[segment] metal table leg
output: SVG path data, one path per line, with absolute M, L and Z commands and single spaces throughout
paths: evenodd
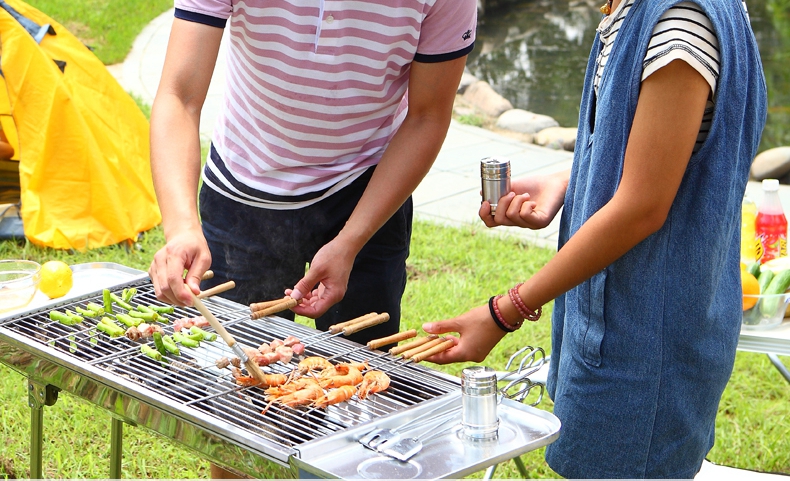
M 782 375 L 786 379 L 789 384 L 790 382 L 790 371 L 782 362 L 777 355 L 773 354 L 766 354 L 776 368 Z
M 110 479 L 121 479 L 121 468 L 123 452 L 123 421 L 117 419 L 113 417 L 111 420 L 111 438 L 110 442 L 111 446 L 110 463 Z
M 42 384 L 28 379 L 28 404 L 31 409 L 30 464 L 30 479 L 43 479 L 42 459 L 43 435 L 43 410 L 44 406 L 53 406 L 57 400 L 59 390 L 56 386 Z
M 513 460 L 523 480 L 529 478 L 528 473 L 526 467 L 523 462 L 518 455 Z M 496 464 L 489 467 L 486 471 L 483 479 L 488 480 L 492 479 L 495 471 L 498 465 Z

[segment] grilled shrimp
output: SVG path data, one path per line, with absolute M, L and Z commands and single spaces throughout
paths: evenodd
M 320 371 L 329 368 L 333 367 L 331 363 L 324 358 L 316 356 L 312 356 L 304 359 L 298 363 L 298 369 L 300 373 L 305 374 L 310 371 Z
M 341 386 L 355 386 L 363 381 L 363 377 L 361 373 L 357 368 L 347 364 L 339 364 L 335 366 L 335 370 L 341 374 L 320 379 L 319 382 L 320 386 L 326 389 L 333 388 L 337 388 Z
M 242 374 L 241 370 L 237 368 L 233 368 L 233 376 L 237 384 L 247 387 L 252 386 L 279 386 L 284 384 L 288 381 L 288 377 L 284 374 L 264 374 L 262 380 L 258 380 L 251 376 L 247 376 Z
M 273 398 L 262 412 L 264 415 L 274 402 L 277 402 L 288 407 L 294 407 L 311 403 L 323 395 L 323 391 L 317 383 L 313 382 L 312 383 L 308 383 L 302 388 L 290 394 Z
M 365 362 L 352 362 L 344 363 L 353 367 L 354 367 L 361 372 L 364 371 L 368 370 L 370 366 L 369 367 L 368 361 L 363 361 Z
M 366 373 L 365 374 L 359 389 L 358 395 L 359 399 L 364 400 L 368 395 L 383 391 L 389 387 L 390 383 L 390 377 L 382 371 L 374 370 Z
M 341 402 L 347 401 L 352 398 L 357 391 L 356 387 L 348 385 L 344 385 L 336 389 L 331 390 L 326 394 L 316 399 L 314 405 L 319 408 L 324 408 L 330 405 L 337 404 Z

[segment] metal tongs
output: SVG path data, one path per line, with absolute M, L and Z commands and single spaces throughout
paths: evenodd
M 453 396 L 438 405 L 403 424 L 394 429 L 384 428 L 378 428 L 371 431 L 360 438 L 359 441 L 364 446 L 375 451 L 383 452 L 382 450 L 388 442 L 391 445 L 403 439 L 400 433 L 408 430 L 415 426 L 420 422 L 430 418 L 457 400 L 458 396 Z M 460 405 L 440 415 L 431 421 L 432 426 L 437 420 L 445 420 L 445 418 L 460 411 Z
M 535 406 L 541 402 L 545 391 L 545 377 L 540 371 L 548 367 L 545 361 L 549 359 L 541 347 L 524 346 L 510 357 L 505 367 L 505 371 L 496 371 L 498 381 L 508 382 L 505 386 L 499 389 L 500 397 L 499 402 L 505 397 L 522 403 L 534 388 L 539 388 L 538 399 L 528 405 Z M 516 360 L 519 360 L 517 369 L 509 370 Z

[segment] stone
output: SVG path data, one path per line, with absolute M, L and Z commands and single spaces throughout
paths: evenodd
M 773 178 L 780 179 L 790 174 L 790 146 L 784 146 L 767 150 L 757 155 L 752 164 L 750 173 L 753 180 L 760 181 L 767 178 Z
M 496 126 L 503 129 L 512 130 L 517 132 L 534 134 L 550 127 L 558 127 L 559 125 L 556 120 L 548 116 L 535 113 L 520 109 L 511 109 L 501 114 L 496 121 Z
M 534 142 L 535 144 L 561 150 L 573 151 L 574 150 L 577 133 L 577 128 L 561 127 L 550 127 L 540 131 L 535 135 Z
M 467 89 L 471 85 L 479 81 L 476 77 L 469 73 L 465 71 L 462 76 L 459 85 L 457 92 L 459 94 L 463 94 Z
M 493 90 L 493 89 L 486 81 L 477 81 L 468 86 L 463 94 L 463 98 L 481 112 L 492 117 L 496 117 L 504 112 L 513 108 L 512 104 L 506 99 Z

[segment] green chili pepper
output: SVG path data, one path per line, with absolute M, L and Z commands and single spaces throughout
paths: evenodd
M 83 316 L 93 318 L 99 317 L 99 314 L 91 309 L 83 308 L 80 306 L 75 306 L 75 310 L 80 314 Z
M 114 313 L 112 305 L 112 295 L 109 289 L 103 289 L 103 306 L 105 313 L 112 314 Z
M 195 348 L 199 347 L 199 342 L 187 337 L 180 333 L 177 332 L 173 334 L 173 339 L 177 342 L 181 344 L 186 347 Z
M 110 296 L 111 300 L 121 307 L 129 311 L 133 310 L 134 306 L 125 301 L 120 297 L 113 293 L 111 293 Z
M 96 328 L 101 331 L 107 334 L 111 337 L 120 337 L 125 334 L 125 330 L 121 327 L 114 323 L 111 319 L 105 317 L 97 324 Z
M 162 354 L 158 351 L 145 344 L 141 345 L 141 352 L 145 355 L 155 360 L 160 361 L 164 360 Z
M 175 342 L 170 336 L 166 335 L 161 337 L 165 348 L 169 352 L 175 355 L 179 355 L 180 351 Z
M 153 335 L 153 340 L 157 351 L 163 355 L 166 355 L 168 351 L 167 350 L 162 339 L 162 335 L 159 331 L 154 331 L 152 337 Z
M 215 341 L 217 337 L 216 333 L 211 333 L 204 330 L 196 326 L 190 326 L 190 332 L 195 335 L 200 335 L 202 338 L 197 340 Z
M 127 314 L 132 317 L 138 318 L 144 320 L 148 322 L 153 322 L 157 321 L 160 317 L 158 313 L 154 312 L 141 312 L 138 310 L 130 310 Z
M 137 305 L 136 308 L 137 311 L 145 313 L 155 313 L 156 311 L 147 306 L 141 305 Z
M 135 327 L 141 324 L 143 320 L 138 318 L 133 317 L 126 314 L 117 314 L 116 317 L 118 321 L 119 321 L 128 327 Z
M 57 321 L 65 325 L 72 326 L 82 321 L 82 318 L 78 316 L 72 316 L 66 313 L 60 311 L 54 310 L 49 312 L 49 318 L 54 321 Z
M 137 293 L 137 289 L 132 287 L 133 288 L 127 288 L 123 289 L 122 296 L 123 301 L 129 303 L 136 294 Z
M 96 303 L 92 302 L 90 302 L 86 305 L 87 309 L 88 309 L 96 313 L 96 317 L 104 316 L 105 312 L 104 308 L 100 305 Z
M 160 314 L 170 314 L 174 313 L 175 309 L 173 306 L 167 306 L 149 305 L 148 307 L 156 312 Z

